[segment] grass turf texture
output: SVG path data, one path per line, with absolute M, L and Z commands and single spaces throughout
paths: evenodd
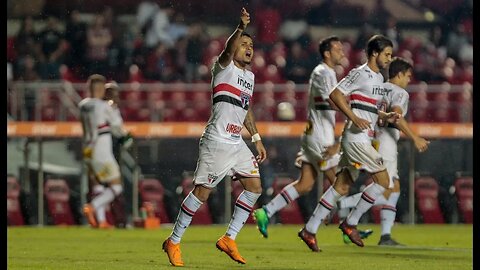
M 274 225 L 269 227 L 269 239 L 263 239 L 254 225 L 246 225 L 236 238 L 240 253 L 248 260 L 246 265 L 238 264 L 215 248 L 215 241 L 226 231 L 226 225 L 198 226 L 190 226 L 182 239 L 182 254 L 186 269 L 342 269 L 380 269 L 384 270 L 393 269 L 423 270 L 428 269 L 473 269 L 473 240 L 472 225 L 396 225 L 393 229 L 393 237 L 406 246 L 402 247 L 377 247 L 380 236 L 380 225 L 360 224 L 359 229 L 372 228 L 374 232 L 365 242 L 365 247 L 361 248 L 352 244 L 344 245 L 339 228 L 334 224 L 320 227 L 317 237 L 322 253 L 312 253 L 296 235 L 302 225 Z M 171 233 L 171 225 L 163 225 L 159 230 L 129 229 L 98 230 L 83 226 L 65 227 L 7 227 L 7 268 L 11 270 L 18 269 L 69 269 L 136 269 L 173 269 L 161 247 L 163 240 Z

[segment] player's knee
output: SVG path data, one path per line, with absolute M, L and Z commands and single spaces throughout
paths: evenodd
M 192 193 L 196 198 L 203 202 L 207 201 L 209 197 L 211 190 L 200 185 L 196 185 Z
M 299 181 L 295 186 L 296 189 L 299 194 L 302 195 L 307 193 L 311 191 L 314 185 L 314 181 L 312 180 L 301 179 L 303 180 L 301 181 Z
M 253 193 L 261 194 L 263 191 L 262 187 L 260 185 L 258 186 L 254 185 L 256 186 L 253 186 L 245 187 L 245 191 L 246 190 Z
M 123 191 L 123 188 L 121 184 L 115 184 L 110 187 L 113 191 L 115 195 L 116 196 L 120 195 Z

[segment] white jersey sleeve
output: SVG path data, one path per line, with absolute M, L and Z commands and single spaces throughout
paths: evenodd
M 336 86 L 329 91 L 329 94 L 336 88 L 340 90 L 344 95 L 348 95 L 354 91 L 359 89 L 361 80 L 360 81 L 361 75 L 361 71 L 357 69 L 354 69 L 349 72 L 347 76 L 342 79 Z

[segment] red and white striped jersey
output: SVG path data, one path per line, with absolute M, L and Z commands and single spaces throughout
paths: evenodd
M 382 125 L 377 125 L 375 135 L 376 138 L 379 142 L 379 152 L 385 160 L 397 160 L 397 143 L 400 137 L 400 131 L 396 127 L 391 124 L 387 123 Z M 385 92 L 385 96 L 384 103 L 382 104 L 380 109 L 386 112 L 392 111 L 392 107 L 399 106 L 402 110 L 402 116 L 406 115 L 408 108 L 409 99 L 409 95 L 407 91 L 399 86 L 389 82 L 384 83 Z
M 384 79 L 382 73 L 377 73 L 371 70 L 366 63 L 351 70 L 347 76 L 341 80 L 335 88 L 339 89 L 345 95 L 349 95 L 350 99 L 350 106 L 353 112 L 359 117 L 367 120 L 371 123 L 369 129 L 363 130 L 354 125 L 352 121 L 348 120 L 344 128 L 342 139 L 348 142 L 366 142 L 370 143 L 374 136 L 374 129 L 378 119 L 378 109 L 379 109 L 385 94 L 383 83 Z
M 241 136 L 241 132 L 246 115 L 252 98 L 254 86 L 254 74 L 248 70 L 243 70 L 235 66 L 232 60 L 226 67 L 222 67 L 216 60 L 212 68 L 212 80 L 211 84 L 213 89 L 212 98 L 213 103 L 212 108 L 212 113 L 204 131 L 202 137 L 212 140 L 233 144 L 238 144 L 242 140 Z
M 330 105 L 327 100 L 329 97 L 329 93 L 333 87 L 337 84 L 336 74 L 334 70 L 324 63 L 317 65 L 312 72 L 309 83 L 308 125 L 302 137 L 302 141 L 306 139 L 305 137 L 312 137 L 311 143 L 316 143 L 325 146 L 333 145 L 335 141 L 335 135 L 334 131 L 335 125 L 335 116 L 336 112 Z

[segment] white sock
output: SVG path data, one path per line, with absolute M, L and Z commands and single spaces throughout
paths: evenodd
M 230 238 L 234 240 L 239 232 L 242 228 L 249 216 L 253 209 L 253 207 L 261 194 L 255 193 L 245 190 L 238 196 L 236 201 L 234 211 L 231 219 L 226 233 Z
M 394 224 L 396 213 L 396 205 L 398 201 L 400 194 L 399 192 L 395 192 L 391 193 L 387 203 L 383 206 L 380 212 L 381 220 L 381 225 L 382 231 L 381 235 L 390 234 L 391 234 L 391 230 Z
M 298 192 L 295 188 L 293 183 L 291 183 L 283 188 L 281 192 L 274 197 L 269 203 L 265 205 L 265 209 L 269 218 L 271 217 L 277 212 L 283 208 L 288 204 L 294 201 L 299 197 L 299 193 Z
M 115 196 L 117 196 L 121 193 L 123 189 L 122 185 L 118 184 L 113 184 L 115 185 L 112 185 L 108 188 L 104 188 L 103 192 L 94 198 L 91 202 L 92 207 L 95 209 L 96 218 L 99 223 L 103 222 L 106 220 L 105 213 L 106 206 L 112 202 L 115 198 Z
M 341 196 L 331 185 L 329 188 L 322 196 L 314 211 L 310 217 L 305 227 L 308 232 L 315 234 L 318 230 L 318 228 L 325 218 L 326 218 L 333 208 L 336 202 Z
M 186 229 L 190 224 L 194 215 L 203 203 L 191 192 L 190 192 L 183 201 L 181 205 L 179 213 L 172 232 L 170 236 L 170 240 L 175 244 L 179 243 Z
M 339 205 L 341 209 L 348 208 L 352 208 L 357 204 L 361 197 L 362 193 L 360 192 L 355 194 L 354 194 L 339 200 Z
M 385 188 L 380 185 L 376 183 L 368 186 L 363 192 L 361 198 L 355 207 L 350 213 L 346 220 L 347 224 L 355 226 L 357 225 L 362 215 L 370 209 L 377 198 L 385 192 Z
M 105 205 L 100 205 L 95 209 L 95 213 L 97 221 L 99 224 L 105 222 L 106 220 L 106 209 Z

